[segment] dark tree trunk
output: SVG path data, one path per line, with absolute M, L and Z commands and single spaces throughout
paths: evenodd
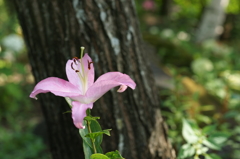
M 169 17 L 170 12 L 171 14 L 171 9 L 173 1 L 171 0 L 162 0 L 162 2 L 160 3 L 162 3 L 160 11 L 160 15 L 164 17 Z
M 93 60 L 97 77 L 104 73 L 111 71 L 118 71 L 128 74 L 137 83 L 137 87 L 133 92 L 130 88 L 125 92 L 121 94 L 117 93 L 116 89 L 111 91 L 105 95 L 94 104 L 93 114 L 101 117 L 100 121 L 103 129 L 112 128 L 111 137 L 106 137 L 102 145 L 105 152 L 112 150 L 119 150 L 126 159 L 140 159 L 175 158 L 174 151 L 167 140 L 166 131 L 161 115 L 158 95 L 151 75 L 148 69 L 146 58 L 143 56 L 144 50 L 138 24 L 133 0 L 67 0 L 20 0 L 13 0 L 16 7 L 25 38 L 29 53 L 29 57 L 36 82 L 50 76 L 60 77 L 66 79 L 65 70 L 65 62 L 75 56 L 79 56 L 80 46 L 84 46 Z M 79 138 L 78 131 L 73 125 L 70 114 L 61 114 L 69 109 L 63 98 L 56 97 L 49 93 L 38 96 L 39 97 L 48 127 L 51 150 L 55 159 L 72 159 L 81 158 L 81 142 Z

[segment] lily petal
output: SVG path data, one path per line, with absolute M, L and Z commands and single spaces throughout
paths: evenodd
M 85 94 L 83 86 L 84 87 L 85 87 L 82 80 L 80 76 L 87 78 L 87 83 L 86 89 L 92 85 L 94 81 L 94 68 L 92 60 L 88 55 L 89 54 L 85 54 L 83 58 L 82 57 L 83 66 L 81 63 L 81 59 L 77 60 L 68 60 L 67 64 L 66 65 L 66 72 L 69 82 L 76 86 L 81 90 L 81 94 Z M 84 68 L 84 72 L 83 74 L 83 70 L 82 65 Z M 79 71 L 79 73 L 76 73 L 76 71 Z
M 83 94 L 82 90 L 84 89 L 82 88 L 83 86 L 81 83 L 80 77 L 79 76 L 77 72 L 76 74 L 76 70 L 78 70 L 78 68 L 79 62 L 72 60 L 68 60 L 66 64 L 66 71 L 67 77 L 70 83 L 71 83 L 77 87 L 81 92 L 79 93 Z
M 41 81 L 37 84 L 32 92 L 31 91 L 30 97 L 32 98 L 36 98 L 36 95 L 40 93 L 43 93 L 50 92 L 57 96 L 68 97 L 72 97 L 79 96 L 80 94 L 80 90 L 75 86 L 69 82 L 59 78 L 55 77 L 50 77 Z
M 73 107 L 72 108 L 72 118 L 75 126 L 80 129 L 84 129 L 86 127 L 83 124 L 84 117 L 86 117 L 86 111 L 88 108 L 92 109 L 93 105 L 93 103 L 89 104 L 81 104 L 80 102 L 74 101 L 72 103 Z
M 88 82 L 88 89 L 94 82 L 94 67 L 92 59 L 89 57 L 87 53 L 86 52 L 83 58 L 82 57 L 84 68 L 84 70 L 87 76 Z
M 119 83 L 123 83 L 121 84 L 126 85 L 133 89 L 135 89 L 136 85 L 136 84 L 128 75 L 118 72 L 110 72 L 106 73 L 102 75 L 97 79 L 95 83 L 102 81 L 106 81 L 110 80 L 111 81 L 115 81 Z
M 122 92 L 126 90 L 127 86 L 128 86 L 133 89 L 135 89 L 136 85 L 135 83 L 128 75 L 120 73 L 121 72 L 110 72 L 105 74 L 104 74 L 98 78 L 96 82 L 90 87 L 86 93 L 86 95 L 78 98 L 78 101 L 86 103 L 90 103 L 94 102 L 98 99 L 108 91 L 114 87 L 121 85 L 120 90 L 118 90 L 118 92 Z

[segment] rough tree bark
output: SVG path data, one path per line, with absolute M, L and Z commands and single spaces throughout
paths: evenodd
M 119 150 L 126 159 L 155 159 L 160 158 L 165 159 L 175 158 L 174 151 L 167 139 L 165 127 L 161 116 L 158 95 L 151 75 L 148 69 L 146 58 L 143 54 L 145 50 L 143 46 L 136 15 L 133 0 L 20 0 L 13 0 L 15 5 L 28 49 L 30 62 L 32 67 L 33 74 L 37 82 L 47 77 L 52 76 L 58 77 L 66 79 L 65 70 L 65 64 L 67 60 L 75 56 L 79 56 L 79 47 L 84 46 L 93 60 L 96 71 L 96 77 L 109 71 L 118 71 L 128 74 L 137 83 L 137 87 L 133 92 L 130 88 L 125 92 L 120 94 L 113 90 L 108 93 L 94 104 L 93 114 L 101 117 L 100 122 L 104 129 L 112 128 L 111 137 L 106 137 L 103 144 L 104 151 Z M 73 159 L 80 158 L 81 148 L 81 144 L 78 134 L 78 130 L 73 126 L 70 114 L 61 114 L 69 109 L 63 98 L 56 97 L 49 93 L 47 94 L 39 95 L 39 97 L 46 120 L 48 128 L 51 151 L 54 159 Z

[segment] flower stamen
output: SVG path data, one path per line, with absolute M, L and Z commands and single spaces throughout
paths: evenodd
M 80 60 L 76 57 L 74 57 L 73 60 L 76 66 L 78 63 L 76 62 Z
M 88 60 L 88 67 L 89 71 L 91 69 L 90 65 L 94 62 L 89 62 Z
M 71 67 L 74 71 L 75 69 L 73 67 L 73 61 L 71 64 Z

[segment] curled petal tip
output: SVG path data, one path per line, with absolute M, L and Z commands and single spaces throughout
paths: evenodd
M 130 87 L 134 90 L 136 88 L 136 84 L 135 82 L 133 87 Z
M 31 93 L 30 96 L 30 98 L 34 98 L 35 100 L 39 99 Z
M 125 85 L 121 85 L 119 89 L 118 88 L 117 92 L 124 92 L 127 88 L 127 86 Z

